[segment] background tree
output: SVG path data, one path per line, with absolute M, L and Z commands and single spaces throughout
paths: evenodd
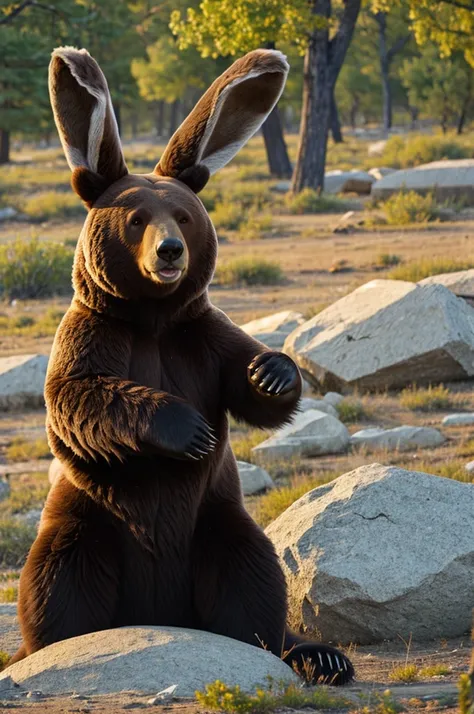
M 440 58 L 438 47 L 431 43 L 420 49 L 420 56 L 404 61 L 401 73 L 401 78 L 408 92 L 410 103 L 420 109 L 424 115 L 437 119 L 440 123 L 443 133 L 452 125 L 456 125 L 458 133 L 461 133 L 472 106 L 473 96 L 472 68 L 466 61 L 463 52 L 452 53 L 449 57 Z

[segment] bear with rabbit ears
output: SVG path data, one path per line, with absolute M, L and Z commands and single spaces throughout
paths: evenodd
M 301 374 L 288 356 L 272 351 L 242 331 L 209 302 L 208 288 L 216 266 L 217 234 L 198 195 L 212 174 L 227 163 L 263 123 L 281 95 L 289 67 L 283 54 L 272 50 L 255 50 L 237 61 L 213 83 L 171 139 L 152 174 L 130 175 L 125 163 L 106 79 L 88 51 L 65 47 L 54 51 L 50 67 L 50 93 L 56 124 L 72 175 L 72 185 L 89 209 L 76 249 L 73 272 L 74 298 L 55 335 L 45 386 L 48 439 L 61 468 L 48 496 L 38 533 L 21 576 L 18 610 L 24 644 L 11 661 L 16 661 L 56 641 L 118 626 L 163 625 L 200 629 L 266 648 L 298 669 L 310 663 L 310 680 L 342 684 L 353 679 L 353 666 L 339 650 L 316 642 L 306 642 L 286 628 L 287 604 L 285 580 L 272 544 L 244 508 L 236 462 L 229 443 L 227 414 L 256 427 L 274 428 L 288 422 L 297 409 L 301 391 Z

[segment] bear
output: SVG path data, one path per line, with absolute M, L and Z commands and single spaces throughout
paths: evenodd
M 343 685 L 355 676 L 351 661 L 335 647 L 305 640 L 287 628 L 287 597 L 284 576 L 272 543 L 245 510 L 236 462 L 229 443 L 228 415 L 259 428 L 273 428 L 289 422 L 297 410 L 302 388 L 300 372 L 289 356 L 269 349 L 245 333 L 210 302 L 208 290 L 217 262 L 217 234 L 198 194 L 212 174 L 229 161 L 261 125 L 275 105 L 283 89 L 289 68 L 285 56 L 275 50 L 256 50 L 239 59 L 212 84 L 170 140 L 152 174 L 131 175 L 125 163 L 106 79 L 89 52 L 64 46 L 53 51 L 49 74 L 50 96 L 61 142 L 72 173 L 72 186 L 89 210 L 76 247 L 73 269 L 74 297 L 55 335 L 45 383 L 46 423 L 50 447 L 60 466 L 47 498 L 38 531 L 20 578 L 18 610 L 23 642 L 12 663 L 56 641 L 120 626 L 161 625 L 200 629 L 266 648 L 296 669 L 311 669 L 310 680 Z

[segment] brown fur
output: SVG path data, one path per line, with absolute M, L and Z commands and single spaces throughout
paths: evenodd
M 284 578 L 272 544 L 244 509 L 236 462 L 229 444 L 227 413 L 258 427 L 276 427 L 288 421 L 297 408 L 302 386 L 298 369 L 287 356 L 272 352 L 246 334 L 209 302 L 208 289 L 218 255 L 216 233 L 202 203 L 189 186 L 209 171 L 192 170 L 190 155 L 181 163 L 170 148 L 164 165 L 189 179 L 189 185 L 158 172 L 147 176 L 125 175 L 121 155 L 102 160 L 103 147 L 120 147 L 112 123 L 105 121 L 97 173 L 87 165 L 74 165 L 74 187 L 91 207 L 77 246 L 74 267 L 74 298 L 56 334 L 46 381 L 47 427 L 51 450 L 61 463 L 61 471 L 48 496 L 38 534 L 21 575 L 19 614 L 24 643 L 14 661 L 58 640 L 108 628 L 127 625 L 170 625 L 203 629 L 257 645 L 261 642 L 276 654 L 295 646 L 286 661 L 301 665 L 304 655 L 314 658 L 316 674 L 341 683 L 352 677 L 352 666 L 343 655 L 328 646 L 302 643 L 285 629 L 286 593 Z M 63 117 L 94 109 L 82 90 L 75 94 L 65 62 L 55 54 L 52 66 L 52 92 L 65 143 L 89 156 L 87 116 L 73 129 Z M 89 56 L 69 50 L 68 61 L 79 63 L 79 71 L 103 87 L 100 70 Z M 272 56 L 258 51 L 237 62 L 237 74 L 270 63 Z M 252 78 L 249 98 L 239 90 L 243 116 L 261 110 Z M 160 249 L 172 239 L 184 248 L 171 262 Z M 220 142 L 235 141 L 235 125 L 224 120 Z M 266 111 L 274 105 L 268 98 L 275 84 L 262 74 Z M 176 281 L 166 283 L 165 272 L 177 266 L 182 272 Z M 181 143 L 177 132 L 170 145 L 190 146 L 186 135 Z M 232 67 L 220 81 L 220 88 L 233 79 Z M 234 116 L 239 106 L 232 98 L 231 111 Z M 212 103 L 200 102 L 209 114 Z M 185 133 L 192 133 L 187 119 Z

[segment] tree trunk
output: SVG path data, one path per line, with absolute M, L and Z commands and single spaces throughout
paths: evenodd
M 350 121 L 352 129 L 356 129 L 357 120 L 357 116 L 359 108 L 360 100 L 358 96 L 355 96 L 352 103 L 350 111 Z
M 324 179 L 330 112 L 331 99 L 337 79 L 350 43 L 362 0 L 345 0 L 344 7 L 336 34 L 329 40 L 329 30 L 331 15 L 331 0 L 312 0 L 312 12 L 320 20 L 310 36 L 304 63 L 303 86 L 303 97 L 299 145 L 296 165 L 293 177 L 292 188 L 293 192 L 299 192 L 307 186 L 321 192 L 324 187 Z
M 456 132 L 459 136 L 462 134 L 467 116 L 469 111 L 471 100 L 471 91 L 472 83 L 471 72 L 468 72 L 467 77 L 467 91 L 457 123 Z
M 269 169 L 271 175 L 280 178 L 291 178 L 292 172 L 292 168 L 284 138 L 280 113 L 276 105 L 262 126 L 262 131 L 266 150 Z
M 155 119 L 155 126 L 156 130 L 157 138 L 161 139 L 164 135 L 164 122 L 165 104 L 164 100 L 159 100 L 157 103 L 157 109 Z
M 416 130 L 417 126 L 416 122 L 417 122 L 419 114 L 419 110 L 417 107 L 413 106 L 410 105 L 408 108 L 410 116 L 411 121 L 410 128 L 412 131 Z
M 169 134 L 170 138 L 174 133 L 179 125 L 179 116 L 181 101 L 180 99 L 176 99 L 171 105 L 170 115 Z
M 10 132 L 4 129 L 0 129 L 0 164 L 6 164 L 10 162 Z
M 389 131 L 392 125 L 392 96 L 389 75 L 390 64 L 387 45 L 386 32 L 386 14 L 383 12 L 378 12 L 375 16 L 379 29 L 379 55 L 383 100 L 383 128 L 384 136 L 388 136 Z
M 332 137 L 335 143 L 343 143 L 343 138 L 339 116 L 338 108 L 335 97 L 334 90 L 331 95 L 330 114 L 330 125 Z

